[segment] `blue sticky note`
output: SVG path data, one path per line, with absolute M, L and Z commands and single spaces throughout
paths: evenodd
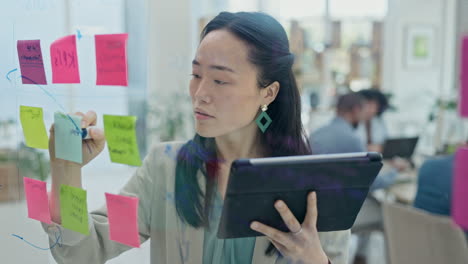
M 82 147 L 81 124 L 81 117 L 73 115 L 68 115 L 58 112 L 57 111 L 54 115 L 55 144 L 55 154 L 56 158 L 58 158 L 82 164 Z

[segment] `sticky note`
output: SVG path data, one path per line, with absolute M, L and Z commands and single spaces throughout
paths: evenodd
M 26 145 L 33 148 L 44 149 L 48 149 L 48 138 L 46 130 L 43 119 L 43 109 L 39 107 L 20 106 L 20 119 L 23 130 Z
M 463 117 L 468 117 L 468 36 L 465 36 L 462 41 L 462 42 L 461 71 L 460 73 L 461 75 L 460 100 L 459 107 L 460 115 Z
M 97 74 L 96 85 L 115 85 L 126 86 L 128 85 L 127 48 L 127 44 L 128 34 L 107 34 L 103 35 L 95 35 L 96 65 Z
M 65 228 L 87 235 L 89 235 L 88 217 L 87 204 L 87 192 L 82 189 L 70 186 L 65 185 L 61 185 L 59 197 L 60 201 L 60 206 L 62 225 Z
M 52 70 L 52 83 L 80 83 L 79 67 L 78 61 L 76 39 L 76 35 L 71 35 L 59 39 L 55 41 L 51 44 L 50 51 Z
M 455 223 L 465 230 L 468 230 L 468 191 L 468 147 L 463 147 L 458 149 L 455 155 L 454 174 L 452 194 L 452 206 L 451 211 L 452 217 Z
M 138 205 L 139 199 L 136 197 L 130 197 L 105 193 L 109 224 L 110 234 L 110 239 L 117 242 L 133 247 L 140 247 L 140 243 L 137 218 L 138 212 Z
M 40 40 L 17 40 L 17 49 L 20 67 L 22 77 L 22 84 L 47 84 L 43 62 L 42 52 L 41 51 Z
M 57 111 L 54 115 L 55 146 L 55 154 L 56 158 L 72 161 L 78 163 L 82 163 L 82 147 L 81 124 L 81 117 L 73 115 L 68 115 L 58 112 Z
M 141 161 L 137 144 L 135 127 L 137 118 L 134 116 L 126 116 L 104 115 L 104 123 L 105 135 L 110 156 L 112 162 L 126 164 L 136 166 L 141 166 Z
M 48 197 L 47 193 L 46 182 L 45 182 L 25 177 L 23 179 L 24 185 L 24 189 L 27 202 L 28 213 L 28 217 L 48 224 L 52 224 L 50 214 Z

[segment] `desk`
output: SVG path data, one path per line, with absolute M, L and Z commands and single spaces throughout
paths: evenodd
M 414 200 L 416 196 L 417 188 L 417 170 L 411 170 L 400 174 L 396 181 L 393 185 L 388 188 L 387 194 L 395 197 L 395 200 L 398 202 L 409 205 L 412 205 Z
M 417 183 L 415 182 L 411 182 L 409 183 L 395 184 L 389 188 L 388 193 L 394 196 L 397 202 L 404 203 L 402 204 L 412 205 L 414 200 L 416 196 L 417 188 Z

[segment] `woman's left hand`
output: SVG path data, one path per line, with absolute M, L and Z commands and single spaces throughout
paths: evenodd
M 313 192 L 308 194 L 307 203 L 307 212 L 302 226 L 283 201 L 279 200 L 275 202 L 275 207 L 280 214 L 283 220 L 291 232 L 284 232 L 263 224 L 256 221 L 252 222 L 251 228 L 256 231 L 262 233 L 268 237 L 268 238 L 280 252 L 283 256 L 293 263 L 307 263 L 328 264 L 328 258 L 322 248 L 316 227 L 317 219 L 317 201 L 315 192 Z

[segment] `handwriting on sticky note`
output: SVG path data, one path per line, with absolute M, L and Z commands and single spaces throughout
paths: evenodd
M 76 41 L 76 35 L 71 35 L 59 39 L 55 41 L 51 44 L 50 50 L 53 80 L 51 81 L 54 83 L 80 83 L 80 79 L 78 61 Z
M 96 59 L 96 66 L 97 74 L 96 85 L 117 85 L 126 86 L 128 85 L 127 56 L 127 44 L 128 34 L 107 34 L 105 35 L 95 35 Z
M 40 40 L 18 40 L 17 45 L 17 49 L 20 67 L 21 71 L 21 75 L 27 77 L 22 79 L 22 84 L 47 84 L 43 62 L 42 51 L 41 52 Z
M 28 217 L 32 219 L 38 220 L 45 223 L 52 224 L 50 215 L 48 198 L 46 184 L 45 182 L 25 177 L 23 178 L 25 194 L 27 202 L 28 213 Z
M 55 146 L 55 152 L 56 158 L 72 161 L 78 163 L 82 163 L 82 148 L 81 125 L 81 121 L 82 117 L 73 115 L 68 115 L 58 112 L 57 111 L 54 115 Z
M 33 148 L 48 149 L 48 138 L 43 119 L 43 111 L 41 107 L 20 106 L 20 117 L 21 123 L 23 130 L 26 145 Z
M 60 185 L 60 208 L 61 212 L 62 226 L 68 229 L 87 235 L 89 234 L 88 221 L 87 201 L 86 200 L 87 194 L 85 190 L 78 188 L 70 186 L 64 185 Z
M 111 160 L 113 162 L 137 166 L 141 166 L 141 161 L 138 148 L 135 129 L 136 123 L 136 116 L 126 116 L 104 115 L 104 120 L 105 136 L 107 140 L 107 144 Z
M 138 223 L 137 219 L 138 211 L 138 205 L 139 199 L 136 197 L 130 197 L 105 193 L 108 214 L 110 233 L 110 239 L 129 246 L 136 247 L 140 247 L 140 242 L 138 230 Z

